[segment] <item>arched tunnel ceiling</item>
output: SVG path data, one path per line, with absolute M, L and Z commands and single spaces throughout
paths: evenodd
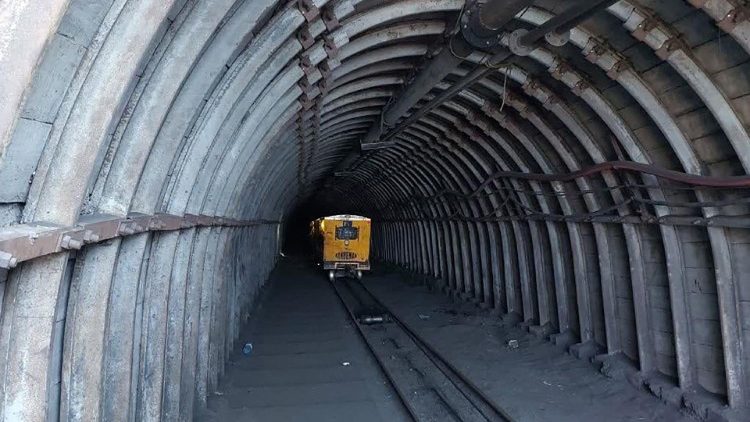
M 620 0 L 576 26 L 564 46 L 546 44 L 495 65 L 481 50 L 471 54 L 413 108 L 412 114 L 479 68 L 484 76 L 390 136 L 384 148 L 360 151 L 360 143 L 384 111 L 445 44 L 465 3 L 460 0 L 322 0 L 279 2 L 275 0 L 47 1 L 15 0 L 0 13 L 0 219 L 0 266 L 8 269 L 2 298 L 2 419 L 40 420 L 53 414 L 75 419 L 117 419 L 129 413 L 145 418 L 183 419 L 215 387 L 226 351 L 215 344 L 231 346 L 240 319 L 275 263 L 279 225 L 300 205 L 318 212 L 354 212 L 373 216 L 381 257 L 480 295 L 482 301 L 547 333 L 564 333 L 595 352 L 626 357 L 646 379 L 663 378 L 690 403 L 720 402 L 736 409 L 750 406 L 750 222 L 747 213 L 750 160 L 750 13 L 744 0 Z M 565 10 L 567 1 L 537 0 L 508 24 L 498 49 L 511 44 L 511 30 L 536 28 Z M 254 274 L 247 283 L 228 282 L 249 269 Z

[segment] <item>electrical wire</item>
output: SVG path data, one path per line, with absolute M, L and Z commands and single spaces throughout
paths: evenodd
M 510 68 L 505 70 L 504 75 L 503 89 L 502 96 L 502 102 L 500 108 L 498 110 L 502 112 L 506 103 L 507 95 L 507 82 L 509 74 L 510 73 L 512 72 L 513 68 L 510 66 L 507 67 Z

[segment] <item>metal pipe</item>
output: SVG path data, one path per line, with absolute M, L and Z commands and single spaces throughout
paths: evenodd
M 595 14 L 607 8 L 620 0 L 605 0 L 596 5 L 591 6 L 588 10 L 582 13 L 578 16 L 572 19 L 568 22 L 555 29 L 556 34 L 561 34 L 574 28 L 583 22 L 590 18 Z
M 483 0 L 477 2 L 465 12 L 467 16 L 467 23 L 462 23 L 462 32 L 464 36 L 457 34 L 450 39 L 446 47 L 435 56 L 404 90 L 394 103 L 385 109 L 381 118 L 376 121 L 362 141 L 363 144 L 377 142 L 382 133 L 384 127 L 392 127 L 420 100 L 443 79 L 461 64 L 466 57 L 471 53 L 474 47 L 485 47 L 489 45 L 484 40 L 489 37 L 495 37 L 499 35 L 499 30 L 519 12 L 534 2 L 531 0 Z
M 586 19 L 599 10 L 611 4 L 614 0 L 596 0 L 592 3 L 588 0 L 581 0 L 558 15 L 520 37 L 519 42 L 521 46 L 534 45 L 548 33 L 557 31 L 563 28 L 568 28 Z M 459 92 L 490 73 L 494 69 L 479 67 L 444 91 L 423 107 L 416 111 L 386 136 L 383 142 L 387 142 L 411 124 L 418 120 L 435 107 L 450 99 Z M 502 62 L 510 57 L 513 53 L 505 50 L 494 55 L 488 62 L 494 65 Z M 362 143 L 376 142 L 378 138 L 368 137 Z
M 442 92 L 424 106 L 417 110 L 386 136 L 382 142 L 387 142 L 407 127 L 421 118 L 431 110 L 449 99 L 478 80 L 483 78 L 496 70 L 491 67 L 487 67 L 480 65 L 471 72 Z M 510 51 L 505 50 L 489 58 L 489 63 L 499 63 L 511 56 Z
M 464 13 L 462 25 L 462 32 L 467 40 L 471 43 L 474 40 L 491 38 L 495 35 L 523 9 L 533 4 L 534 0 L 478 0 L 473 3 Z M 487 47 L 483 42 L 478 45 L 474 47 L 482 48 Z
M 580 0 L 562 12 L 524 35 L 520 39 L 520 44 L 526 46 L 533 46 L 548 33 L 552 32 L 561 33 L 568 30 L 589 18 L 595 13 L 607 7 L 617 0 Z
M 472 51 L 471 47 L 459 37 L 449 40 L 449 45 L 430 61 L 428 65 L 415 77 L 413 81 L 395 103 L 386 109 L 383 115 L 383 124 L 389 127 L 394 126 L 397 122 L 406 112 L 458 66 L 463 62 L 464 58 L 468 56 Z
M 636 215 L 615 216 L 605 215 L 588 216 L 570 215 L 537 215 L 515 216 L 506 215 L 498 216 L 493 213 L 477 217 L 462 216 L 456 213 L 442 217 L 433 217 L 432 221 L 458 221 L 481 222 L 491 221 L 496 222 L 506 222 L 517 221 L 521 222 L 536 221 L 613 224 L 677 226 L 704 226 L 728 228 L 750 228 L 747 216 L 728 216 L 698 217 L 675 215 L 667 215 L 659 217 L 647 218 Z M 416 218 L 403 218 L 399 219 L 380 219 L 381 222 L 402 221 L 420 221 Z
M 450 73 L 472 52 L 471 47 L 459 37 L 449 40 L 449 45 L 430 61 L 423 70 L 419 72 L 412 82 L 405 89 L 394 103 L 384 109 L 382 116 L 372 126 L 365 137 L 362 143 L 370 143 L 375 142 L 379 139 L 384 127 L 393 127 L 403 115 Z

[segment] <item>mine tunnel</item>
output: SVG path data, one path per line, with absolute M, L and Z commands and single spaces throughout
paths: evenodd
M 750 420 L 750 61 L 750 9 L 746 0 L 47 0 L 14 0 L 0 4 L 0 421 L 118 420 L 413 420 Z M 371 218 L 371 270 L 358 280 L 329 280 L 311 255 L 307 229 L 314 218 L 340 214 Z M 355 299 L 380 313 L 363 323 L 347 304 Z

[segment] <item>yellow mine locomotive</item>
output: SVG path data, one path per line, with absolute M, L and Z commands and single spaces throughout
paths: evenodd
M 370 269 L 369 255 L 370 247 L 370 230 L 371 222 L 369 218 L 352 215 L 337 215 L 317 219 L 311 223 L 311 237 L 315 247 L 317 258 L 322 264 L 324 269 L 329 271 L 329 278 L 332 282 L 337 276 L 353 276 L 361 280 L 362 271 Z

